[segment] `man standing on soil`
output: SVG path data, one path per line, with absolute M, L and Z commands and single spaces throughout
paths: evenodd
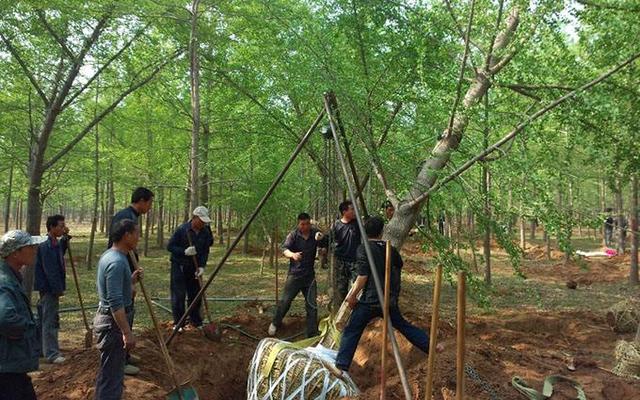
M 167 248 L 171 255 L 171 274 L 170 281 L 172 310 L 174 322 L 174 329 L 182 330 L 183 326 L 176 326 L 185 312 L 185 297 L 189 307 L 200 289 L 198 277 L 202 276 L 209 256 L 210 248 L 214 243 L 213 235 L 209 226 L 211 222 L 208 209 L 202 206 L 198 206 L 193 211 L 191 220 L 179 226 L 169 241 Z M 200 308 L 201 300 L 189 315 L 190 324 L 197 328 L 201 328 L 203 323 Z
M 334 279 L 336 287 L 333 296 L 333 305 L 336 310 L 344 300 L 349 290 L 350 285 L 357 278 L 356 263 L 356 251 L 361 242 L 361 235 L 355 217 L 355 213 L 352 201 L 347 200 L 339 204 L 339 210 L 342 217 L 335 222 L 328 234 L 321 242 L 321 247 L 325 247 L 330 242 L 335 243 L 335 251 L 336 263 L 334 273 Z
M 357 251 L 357 260 L 358 276 L 354 284 L 354 288 L 345 300 L 353 310 L 351 317 L 343 332 L 335 365 L 340 369 L 347 372 L 350 366 L 362 333 L 370 321 L 383 315 L 382 305 L 378 297 L 373 279 L 369 279 L 372 271 L 367 258 L 364 245 L 360 245 Z M 427 333 L 411 324 L 403 318 L 398 305 L 399 295 L 400 295 L 402 259 L 398 251 L 392 247 L 389 315 L 393 327 L 403 334 L 407 340 L 427 354 L 429 347 L 429 337 Z M 381 240 L 384 224 L 382 218 L 376 216 L 368 219 L 365 223 L 365 231 L 367 235 L 375 264 L 375 272 L 382 282 L 385 273 L 385 261 L 386 243 Z M 362 290 L 363 294 L 358 301 L 358 295 Z
M 58 340 L 59 325 L 59 300 L 66 290 L 66 279 L 64 255 L 68 247 L 68 229 L 65 224 L 65 217 L 61 215 L 48 216 L 46 223 L 47 233 L 47 240 L 39 245 L 35 265 L 35 274 L 34 289 L 39 291 L 40 295 L 38 306 L 39 321 L 41 328 L 41 342 L 43 355 L 49 363 L 58 364 L 64 363 L 65 359 L 60 352 Z
M 270 336 L 275 335 L 289 309 L 294 298 L 301 292 L 305 299 L 306 321 L 306 337 L 313 337 L 318 335 L 317 288 L 314 266 L 318 246 L 325 247 L 319 243 L 323 238 L 322 234 L 317 228 L 312 227 L 310 215 L 303 212 L 298 215 L 297 222 L 297 228 L 288 234 L 282 247 L 284 256 L 290 259 L 289 271 L 282 296 L 268 330 Z
M 135 348 L 136 342 L 130 323 L 130 315 L 133 311 L 133 289 L 135 284 L 143 274 L 141 269 L 131 272 L 127 255 L 136 248 L 140 234 L 137 223 L 131 220 L 124 219 L 116 223 L 112 228 L 110 235 L 111 247 L 101 257 L 98 264 L 97 277 L 97 286 L 99 301 L 99 305 L 94 321 L 94 331 L 97 338 L 97 347 L 100 351 L 100 367 L 96 381 L 95 400 L 112 400 L 121 399 L 123 392 L 126 356 L 128 352 Z
M 45 240 L 41 237 L 33 237 L 26 232 L 15 230 L 6 233 L 0 239 L 0 399 L 23 400 L 36 400 L 36 395 L 31 380 L 27 373 L 38 369 L 38 340 L 36 332 L 36 323 L 33 317 L 27 296 L 22 285 L 22 276 L 20 271 L 24 266 L 33 264 L 37 253 L 37 246 Z
M 152 206 L 154 195 L 152 191 L 144 187 L 138 187 L 133 192 L 131 196 L 131 204 L 118 212 L 113 216 L 109 232 L 112 232 L 117 223 L 125 219 L 133 221 L 137 224 L 140 216 L 149 212 Z M 127 352 L 127 361 L 125 369 L 125 374 L 130 375 L 137 375 L 141 370 L 133 364 L 140 364 L 140 358 Z M 132 328 L 135 314 L 135 307 L 132 307 L 132 311 L 129 315 L 129 323 Z M 134 272 L 134 265 L 128 254 L 126 256 L 128 260 L 131 272 Z M 109 235 L 108 248 L 112 246 L 111 234 Z M 132 301 L 135 302 L 136 292 L 134 288 Z M 137 259 L 138 254 L 135 248 L 134 253 Z
M 613 235 L 614 224 L 615 224 L 613 216 L 611 214 L 613 210 L 610 208 L 606 208 L 606 216 L 604 226 L 604 231 L 605 247 L 610 248 L 612 247 Z

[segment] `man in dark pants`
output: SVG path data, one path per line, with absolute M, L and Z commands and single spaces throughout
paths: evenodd
M 383 316 L 383 310 L 375 288 L 373 278 L 369 279 L 372 272 L 366 254 L 365 248 L 362 244 L 357 250 L 357 258 L 358 276 L 354 284 L 355 288 L 350 293 L 346 300 L 353 311 L 348 323 L 343 331 L 339 349 L 335 363 L 336 367 L 346 372 L 350 366 L 362 333 L 370 321 Z M 392 247 L 389 314 L 392 326 L 401 333 L 415 346 L 427 354 L 429 347 L 429 337 L 427 333 L 405 320 L 400 311 L 398 304 L 398 299 L 400 294 L 402 259 L 398 251 Z M 384 241 L 380 240 L 384 226 L 382 218 L 376 216 L 368 219 L 365 223 L 365 231 L 368 237 L 375 264 L 375 272 L 382 282 L 384 282 L 386 245 Z M 362 295 L 358 301 L 358 294 L 363 290 Z
M 152 206 L 154 197 L 154 193 L 146 187 L 138 187 L 133 192 L 131 196 L 131 204 L 118 212 L 113 216 L 109 232 L 111 232 L 114 226 L 119 222 L 126 219 L 138 223 L 140 216 L 149 212 Z M 138 367 L 132 364 L 139 364 L 141 359 L 127 352 L 127 363 L 125 367 L 125 374 L 130 375 L 137 375 L 140 371 Z M 131 327 L 133 326 L 135 311 L 135 307 L 132 307 L 132 312 L 128 315 L 130 319 L 129 322 Z M 128 259 L 131 272 L 134 272 L 134 266 L 127 253 L 127 259 Z M 108 249 L 113 243 L 109 234 Z M 133 297 L 133 302 L 135 303 L 136 292 L 134 288 Z M 138 257 L 137 249 L 134 249 L 135 256 Z
M 334 271 L 334 280 L 336 286 L 332 301 L 333 307 L 337 310 L 345 298 L 349 290 L 350 285 L 357 278 L 356 263 L 356 251 L 361 242 L 361 236 L 358 228 L 352 201 L 346 200 L 339 205 L 339 210 L 341 214 L 341 218 L 334 223 L 329 232 L 322 241 L 322 246 L 326 246 L 330 242 L 336 243 L 334 253 L 336 260 Z
M 133 288 L 138 279 L 142 277 L 142 270 L 138 269 L 131 273 L 127 254 L 135 249 L 139 240 L 140 233 L 136 222 L 125 219 L 116 223 L 110 233 L 110 238 L 112 245 L 100 258 L 98 265 L 96 285 L 98 290 L 99 304 L 94 321 L 94 332 L 97 337 L 97 347 L 100 352 L 100 367 L 96 381 L 95 400 L 117 400 L 122 398 L 124 383 L 125 367 L 127 352 L 135 348 L 136 339 L 131 328 L 129 315 L 133 310 Z
M 268 335 L 273 336 L 281 325 L 284 317 L 288 311 L 294 298 L 301 292 L 305 299 L 306 321 L 306 334 L 308 338 L 318 335 L 317 290 L 317 283 L 315 277 L 314 265 L 318 246 L 322 247 L 319 242 L 324 237 L 318 229 L 311 226 L 311 219 L 308 213 L 300 213 L 297 219 L 297 228 L 288 234 L 282 247 L 284 256 L 290 259 L 289 271 L 282 296 L 268 330 Z
M 65 217 L 61 215 L 54 215 L 47 218 L 46 224 L 47 230 L 47 240 L 39 246 L 35 264 L 35 276 L 34 289 L 39 291 L 40 295 L 38 306 L 38 313 L 41 330 L 41 338 L 43 355 L 49 363 L 58 364 L 64 363 L 65 359 L 60 352 L 58 340 L 59 322 L 59 298 L 64 295 L 66 287 L 66 279 L 64 255 L 68 247 L 68 229 L 65 224 Z
M 203 275 L 205 266 L 207 262 L 210 249 L 214 241 L 209 225 L 211 221 L 207 208 L 200 206 L 194 209 L 191 220 L 179 226 L 169 241 L 167 249 L 171 254 L 171 298 L 174 328 L 180 330 L 184 327 L 177 325 L 185 312 L 185 297 L 190 305 L 201 288 L 197 277 Z M 202 317 L 200 313 L 200 301 L 189 315 L 191 325 L 197 328 L 202 328 Z M 198 262 L 194 264 L 194 258 Z
M 34 237 L 23 231 L 9 231 L 0 238 L 0 400 L 36 400 L 36 395 L 31 380 L 27 373 L 38 369 L 39 348 L 36 330 L 36 324 L 31 311 L 28 298 L 22 284 L 22 276 L 20 271 L 23 267 L 34 263 L 38 245 L 44 241 L 44 237 Z
M 608 208 L 604 211 L 606 211 L 606 215 L 604 227 L 604 231 L 605 247 L 613 247 L 613 231 L 615 223 L 613 216 L 611 214 L 613 210 L 612 208 Z

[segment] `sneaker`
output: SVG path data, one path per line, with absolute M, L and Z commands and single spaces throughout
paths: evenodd
M 66 358 L 62 356 L 58 356 L 49 362 L 53 363 L 51 364 L 61 364 L 65 362 L 66 360 Z
M 140 370 L 139 368 L 135 366 L 130 364 L 126 364 L 124 370 L 125 375 L 135 376 L 135 375 L 139 374 Z
M 269 336 L 273 336 L 275 335 L 277 331 L 277 327 L 272 323 L 271 323 L 268 329 L 268 334 Z
M 181 333 L 185 330 L 181 327 L 179 328 L 178 329 L 178 333 Z M 173 325 L 173 328 L 172 328 L 175 332 L 176 328 L 176 325 Z
M 141 358 L 135 355 L 131 354 L 129 354 L 128 361 L 129 364 L 133 365 L 137 365 L 141 363 Z

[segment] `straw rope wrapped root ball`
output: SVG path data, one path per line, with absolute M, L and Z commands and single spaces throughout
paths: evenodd
M 347 376 L 338 377 L 330 370 L 336 352 L 321 346 L 301 348 L 295 344 L 270 338 L 266 338 L 259 343 L 250 366 L 247 387 L 248 400 L 303 399 L 319 399 L 335 400 L 345 397 L 356 396 L 360 393 L 354 382 Z
M 640 302 L 636 300 L 625 300 L 615 304 L 607 310 L 607 321 L 612 330 L 617 333 L 635 333 L 640 322 Z
M 619 341 L 616 346 L 615 352 L 616 364 L 612 372 L 617 375 L 623 377 L 640 379 L 640 344 L 631 342 Z

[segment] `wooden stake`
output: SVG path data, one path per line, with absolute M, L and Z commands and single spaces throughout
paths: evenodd
M 433 296 L 431 325 L 430 330 L 430 341 L 427 368 L 427 375 L 425 400 L 431 400 L 432 398 L 433 377 L 436 355 L 437 335 L 438 329 L 440 300 L 443 269 L 441 265 L 438 265 L 436 273 Z
M 383 325 L 381 363 L 381 385 L 380 400 L 386 400 L 386 378 L 387 356 L 388 330 L 389 312 L 390 290 L 391 257 L 391 242 L 387 240 L 386 242 L 385 265 L 384 301 L 383 306 L 383 318 L 384 322 Z
M 457 370 L 456 389 L 456 400 L 464 400 L 465 396 L 465 384 L 464 380 L 465 376 L 464 369 L 465 347 L 465 322 L 466 300 L 466 277 L 464 272 L 459 272 L 458 275 L 457 300 L 457 347 L 456 366 Z

